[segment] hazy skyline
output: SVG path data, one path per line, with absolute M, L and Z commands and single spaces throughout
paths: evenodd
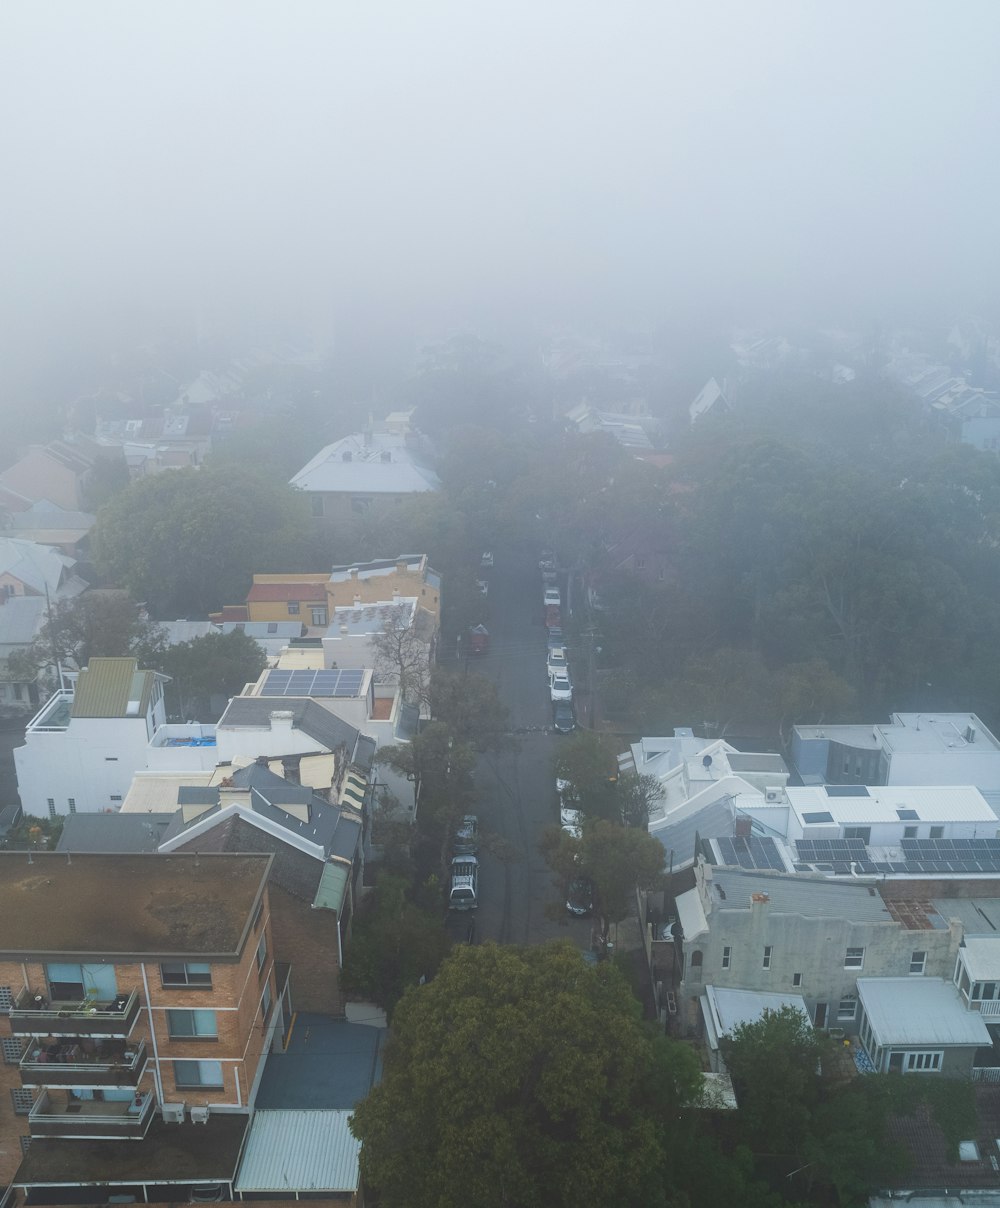
M 991 0 L 944 2 L 574 3 L 233 3 L 65 2 L 8 0 L 0 12 L 5 342 L 23 357 L 54 355 L 66 340 L 111 337 L 143 316 L 226 315 L 236 324 L 351 313 L 423 325 L 588 318 L 610 323 L 702 312 L 746 322 L 798 317 L 883 322 L 975 311 L 996 317 L 998 209 L 995 148 L 1000 109 L 993 59 L 1000 32 L 1000 7 Z

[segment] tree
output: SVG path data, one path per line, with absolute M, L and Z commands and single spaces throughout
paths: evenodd
M 222 464 L 194 469 L 172 470 L 133 482 L 100 510 L 93 534 L 97 567 L 111 582 L 127 588 L 135 598 L 145 601 L 150 613 L 160 618 L 202 614 L 245 597 L 253 572 L 307 570 L 309 523 L 305 497 L 280 481 L 247 465 L 236 468 Z
M 653 775 L 632 771 L 619 775 L 617 783 L 617 798 L 619 814 L 623 825 L 643 830 L 647 828 L 650 812 L 662 800 L 663 790 L 659 780 Z
M 213 633 L 167 647 L 158 661 L 157 669 L 171 678 L 166 690 L 169 711 L 189 719 L 207 721 L 217 721 L 218 711 L 212 709 L 212 698 L 237 696 L 246 683 L 257 680 L 266 665 L 266 658 L 260 646 L 241 630 L 235 629 L 227 634 Z
M 555 762 L 555 776 L 569 782 L 570 787 L 565 794 L 587 817 L 612 819 L 618 815 L 616 788 L 618 766 L 615 751 L 600 736 L 588 731 L 579 731 L 562 744 Z
M 418 615 L 411 618 L 399 608 L 394 608 L 389 621 L 383 629 L 372 641 L 375 658 L 374 670 L 377 678 L 383 682 L 397 684 L 402 700 L 419 705 L 426 703 L 429 672 L 429 644 L 418 631 Z
M 666 854 L 662 844 L 645 830 L 629 829 L 601 819 L 585 820 L 579 840 L 560 828 L 550 828 L 543 833 L 540 848 L 544 859 L 557 876 L 563 901 L 568 883 L 584 875 L 590 880 L 594 890 L 594 913 L 599 922 L 599 938 L 602 946 L 607 946 L 611 926 L 628 917 L 634 907 L 636 888 L 652 892 L 662 886 Z
M 447 727 L 449 734 L 458 742 L 470 745 L 477 751 L 510 751 L 516 747 L 516 741 L 509 735 L 510 723 L 509 709 L 500 700 L 494 682 L 480 674 L 450 671 L 442 667 L 433 671 L 430 683 L 429 701 L 433 717 Z
M 647 1109 L 645 1099 L 652 1044 L 639 1019 L 638 1006 L 618 972 L 610 964 L 591 969 L 568 943 L 531 947 L 467 946 L 452 952 L 431 984 L 407 991 L 396 1010 L 382 1081 L 356 1109 L 350 1127 L 362 1143 L 360 1164 L 365 1182 L 377 1188 L 385 1207 L 430 1208 L 461 1202 L 484 1208 L 551 1208 L 588 1203 L 665 1205 L 662 1128 Z
M 342 984 L 350 992 L 367 996 L 386 1010 L 390 1017 L 407 987 L 417 985 L 421 978 L 432 979 L 452 944 L 442 927 L 439 913 L 422 908 L 408 898 L 406 878 L 382 872 L 373 893 L 361 906 L 354 922 L 351 941 L 344 960 Z
M 823 1040 L 800 1011 L 792 1006 L 784 1006 L 777 1010 L 765 1010 L 760 1020 L 736 1026 L 731 1035 L 720 1038 L 720 1049 L 734 1083 L 740 1106 L 740 1115 L 752 1145 L 771 1153 L 797 1154 L 809 1132 L 821 1089 L 817 1069 L 823 1050 Z
M 75 598 L 54 603 L 30 650 L 12 657 L 12 667 L 16 659 L 19 667 L 37 670 L 60 663 L 71 668 L 83 668 L 93 657 L 136 656 L 144 669 L 155 669 L 165 647 L 160 627 L 148 619 L 126 592 L 115 590 L 90 590 Z

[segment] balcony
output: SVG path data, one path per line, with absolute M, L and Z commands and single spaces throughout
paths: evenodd
M 27 1117 L 31 1137 L 52 1137 L 66 1139 L 142 1140 L 154 1116 L 155 1096 L 151 1091 L 138 1092 L 125 1100 L 78 1099 L 69 1092 L 44 1090 Z
M 148 1063 L 145 1040 L 132 1044 L 117 1040 L 49 1043 L 34 1036 L 19 1064 L 22 1087 L 27 1087 L 136 1088 Z
M 15 1035 L 66 1037 L 112 1037 L 126 1039 L 130 1034 L 139 1012 L 139 1003 L 137 991 L 108 1000 L 89 999 L 71 1002 L 50 1002 L 42 995 L 24 989 L 18 996 L 9 1014 L 11 1031 Z

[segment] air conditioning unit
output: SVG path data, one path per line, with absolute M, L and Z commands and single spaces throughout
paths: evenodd
M 765 800 L 769 803 L 776 803 L 782 801 L 783 791 L 779 786 L 765 789 Z
M 192 1106 L 190 1109 L 190 1117 L 192 1124 L 207 1124 L 210 1113 L 210 1107 L 203 1105 L 201 1106 Z
M 163 1103 L 161 1106 L 161 1114 L 165 1123 L 183 1123 L 185 1112 L 185 1103 Z

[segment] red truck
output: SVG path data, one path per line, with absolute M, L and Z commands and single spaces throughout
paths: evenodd
M 469 653 L 478 655 L 488 653 L 489 647 L 489 633 L 485 626 L 481 625 L 470 628 L 469 633 L 468 645 Z

